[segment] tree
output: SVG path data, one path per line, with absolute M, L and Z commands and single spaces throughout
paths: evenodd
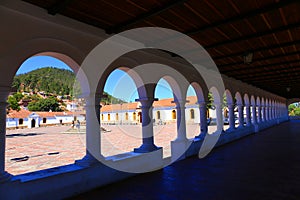
M 22 93 L 18 92 L 14 94 L 13 93 L 13 98 L 14 96 L 18 103 L 24 96 Z
M 42 99 L 42 98 L 35 102 L 30 102 L 28 106 L 28 109 L 31 111 L 61 111 L 61 109 L 58 100 L 54 97 L 48 97 L 50 98 Z
M 8 106 L 9 109 L 15 110 L 19 111 L 20 109 L 20 107 L 17 100 L 14 96 L 9 96 L 7 101 L 9 105 Z

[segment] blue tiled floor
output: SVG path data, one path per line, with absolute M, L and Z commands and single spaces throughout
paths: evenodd
M 291 121 L 242 139 L 236 142 L 228 144 L 215 150 L 203 159 L 192 157 L 176 163 L 161 170 L 152 173 L 144 174 L 88 192 L 73 198 L 78 200 L 87 199 L 170 199 L 174 200 L 199 199 L 211 200 L 216 199 L 235 199 L 239 200 L 252 199 L 258 200 L 263 199 L 273 200 L 276 199 L 300 199 L 300 121 Z

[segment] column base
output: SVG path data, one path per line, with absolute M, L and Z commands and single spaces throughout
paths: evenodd
M 207 131 L 206 133 L 204 132 L 203 132 L 198 135 L 194 137 L 197 139 L 204 139 L 207 134 Z
M 9 181 L 12 177 L 12 175 L 5 171 L 4 171 L 0 173 L 0 183 L 3 183 Z
M 76 159 L 75 164 L 83 167 L 89 167 L 95 165 L 99 163 L 99 160 L 98 160 L 94 157 L 88 152 L 87 153 L 81 160 L 77 160 Z
M 237 129 L 235 128 L 229 128 L 224 132 L 231 133 L 229 132 L 233 132 Z
M 178 140 L 171 141 L 171 160 L 172 162 L 181 160 L 185 158 L 186 156 L 186 152 L 191 144 L 193 142 L 187 139 L 185 140 L 180 140 L 176 139 Z
M 158 147 L 154 144 L 143 144 L 138 148 L 134 148 L 134 152 L 137 153 L 147 153 L 155 151 L 160 149 L 163 147 Z

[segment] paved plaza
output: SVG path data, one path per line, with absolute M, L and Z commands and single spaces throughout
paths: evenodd
M 7 130 L 6 151 L 6 171 L 14 175 L 50 168 L 74 163 L 74 161 L 82 158 L 85 154 L 85 139 L 86 135 L 84 126 L 81 127 L 80 131 L 73 129 L 69 126 L 53 126 L 49 127 L 42 127 L 30 129 L 25 129 Z M 141 125 L 108 125 L 103 127 L 110 131 L 102 133 L 101 147 L 101 151 L 104 156 L 109 156 L 131 151 L 135 148 L 140 146 L 142 142 L 142 136 Z M 171 151 L 170 142 L 176 138 L 176 124 L 159 125 L 154 126 L 155 144 L 163 148 L 164 157 L 167 157 L 171 155 Z M 187 138 L 193 138 L 200 133 L 200 129 L 198 124 L 187 124 Z M 213 132 L 216 127 L 214 126 L 209 126 L 209 132 Z

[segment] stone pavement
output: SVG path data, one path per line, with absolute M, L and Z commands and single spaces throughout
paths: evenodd
M 74 161 L 82 158 L 85 154 L 85 127 L 81 125 L 81 129 L 79 133 L 76 129 L 70 129 L 70 126 L 52 126 L 48 127 L 42 127 L 30 129 L 25 129 L 7 130 L 6 149 L 6 171 L 14 175 L 55 167 L 74 163 Z M 141 125 L 112 125 L 104 127 L 112 131 L 108 132 L 102 133 L 101 148 L 102 154 L 105 156 L 109 156 L 131 151 L 135 148 L 141 145 Z M 155 144 L 163 148 L 164 157 L 167 157 L 171 155 L 170 141 L 174 140 L 176 137 L 176 124 L 164 125 L 154 126 Z M 187 126 L 187 138 L 193 138 L 200 133 L 199 125 L 191 124 Z M 210 133 L 215 130 L 215 126 L 209 126 Z
M 202 200 L 261 200 L 277 200 L 281 199 L 296 200 L 300 199 L 300 121 L 291 121 L 268 129 L 257 134 L 254 134 L 216 149 L 202 160 L 195 156 L 175 163 L 161 170 L 155 172 L 139 175 L 117 183 L 108 185 L 80 195 L 70 199 L 79 200 L 105 199 L 108 200 L 112 199 L 117 200 L 143 199 L 156 200 L 162 199 L 183 200 L 201 199 Z

